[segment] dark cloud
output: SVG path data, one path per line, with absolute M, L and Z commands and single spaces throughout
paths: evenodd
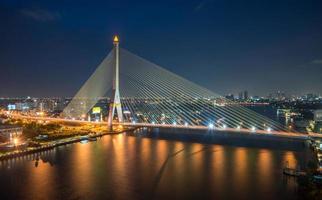
M 208 0 L 203 0 L 200 2 L 199 3 L 199 4 L 193 9 L 197 12 L 203 9 L 206 5 L 207 4 L 211 1 Z
M 34 20 L 42 22 L 53 21 L 61 19 L 61 16 L 59 12 L 54 12 L 43 9 L 24 9 L 20 12 L 25 16 L 34 19 Z
M 310 63 L 313 64 L 322 64 L 322 59 L 317 59 L 315 60 L 314 60 Z

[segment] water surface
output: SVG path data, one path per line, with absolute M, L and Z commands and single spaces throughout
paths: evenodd
M 206 144 L 129 136 L 122 134 L 111 136 L 105 136 L 97 141 L 84 144 L 78 143 L 59 147 L 41 154 L 38 163 L 35 155 L 0 162 L 0 192 L 3 199 L 149 199 L 266 199 L 294 199 L 297 194 L 297 185 L 294 178 L 282 176 L 282 169 L 286 161 L 292 166 L 303 165 L 305 158 L 303 149 L 294 150 L 230 146 L 218 144 Z

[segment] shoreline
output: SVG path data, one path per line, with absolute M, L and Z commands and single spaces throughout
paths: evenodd
M 75 136 L 73 137 L 56 140 L 54 140 L 50 142 L 47 142 L 50 144 L 46 144 L 39 147 L 33 147 L 32 149 L 18 150 L 11 151 L 2 155 L 0 155 L 0 161 L 6 160 L 35 153 L 44 151 L 52 149 L 59 146 L 75 143 L 79 142 L 82 140 L 83 140 L 82 136 Z M 94 138 L 101 137 L 107 135 L 114 135 L 122 133 L 128 131 L 133 131 L 137 128 L 132 128 L 134 129 L 122 130 L 123 131 L 110 132 L 102 133 L 89 136 L 89 137 Z

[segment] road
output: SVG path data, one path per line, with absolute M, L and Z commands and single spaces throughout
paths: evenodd
M 322 134 L 314 133 L 302 134 L 304 133 L 293 132 L 277 131 L 273 130 L 269 131 L 265 130 L 260 130 L 258 129 L 254 131 L 250 129 L 241 128 L 239 129 L 226 127 L 228 128 L 217 128 L 219 127 L 210 128 L 206 126 L 188 125 L 183 125 L 161 124 L 139 123 L 128 123 L 124 122 L 126 123 L 114 123 L 114 125 L 119 125 L 135 127 L 141 127 L 170 128 L 191 129 L 198 130 L 223 131 L 233 133 L 257 134 L 261 134 L 277 136 L 283 137 L 296 138 L 307 139 L 311 137 L 318 138 L 322 139 Z M 20 119 L 38 120 L 54 122 L 68 122 L 84 124 L 89 124 L 106 125 L 106 122 L 98 122 L 90 121 L 78 120 L 59 118 L 43 117 L 31 116 L 27 116 L 18 114 L 8 113 L 3 113 L 1 114 L 5 114 L 9 117 Z

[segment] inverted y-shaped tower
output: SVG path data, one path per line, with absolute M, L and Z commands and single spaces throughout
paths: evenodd
M 122 108 L 121 105 L 119 89 L 119 40 L 118 36 L 115 36 L 113 40 L 114 47 L 113 52 L 114 50 L 115 68 L 115 72 L 113 78 L 112 95 L 110 101 L 108 117 L 108 126 L 109 130 L 112 130 L 112 123 L 115 111 L 116 108 L 118 120 L 119 122 L 123 122 Z

